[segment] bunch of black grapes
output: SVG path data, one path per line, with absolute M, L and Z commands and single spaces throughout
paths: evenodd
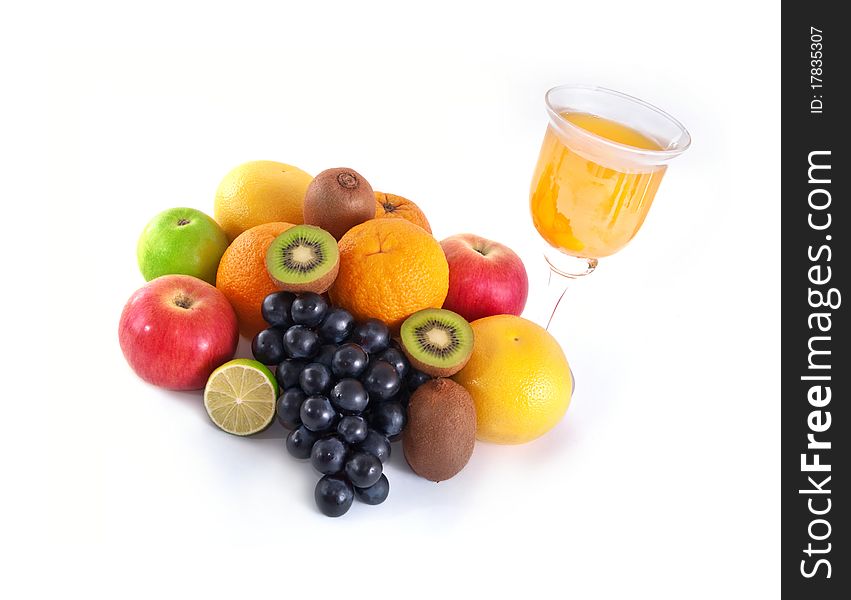
M 252 342 L 254 359 L 267 365 L 277 365 L 276 376 L 281 392 L 277 402 L 277 418 L 290 432 L 285 443 L 289 453 L 299 459 L 307 459 L 322 476 L 315 489 L 315 500 L 320 511 L 329 516 L 341 516 L 347 512 L 355 497 L 368 504 L 381 504 L 388 495 L 390 486 L 382 466 L 391 453 L 390 442 L 399 438 L 406 423 L 408 395 L 429 377 L 412 368 L 404 355 L 391 339 L 388 326 L 373 318 L 358 324 L 347 310 L 330 306 L 322 296 L 309 292 L 301 293 L 277 292 L 267 296 L 262 303 L 262 315 L 270 327 L 257 334 Z

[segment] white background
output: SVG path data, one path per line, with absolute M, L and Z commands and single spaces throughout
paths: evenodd
M 26 434 L 4 450 L 19 484 L 11 519 L 17 568 L 6 586 L 88 597 L 225 597 L 381 594 L 387 597 L 755 598 L 776 596 L 779 589 L 779 15 L 774 3 L 662 1 L 526 2 L 510 4 L 375 3 L 370 9 L 340 2 L 218 6 L 56 4 L 2 25 L 20 40 L 4 52 L 18 84 L 4 112 L 18 144 L 6 146 L 13 179 L 30 192 L 3 200 L 49 226 L 48 275 L 32 278 L 34 265 L 11 267 L 33 289 L 46 339 L 31 340 L 17 318 L 12 330 L 39 364 L 38 384 L 17 387 L 13 422 L 42 424 L 8 428 Z M 148 219 L 162 209 L 185 204 L 211 213 L 215 186 L 228 169 L 249 159 L 270 159 L 294 164 L 312 173 L 341 164 L 359 169 L 376 188 L 416 200 L 429 216 L 437 239 L 466 230 L 503 242 L 522 255 L 532 282 L 529 316 L 545 296 L 545 277 L 527 207 L 528 185 L 545 125 L 543 91 L 565 82 L 600 84 L 640 97 L 677 116 L 693 134 L 694 146 L 671 166 L 642 231 L 630 245 L 569 292 L 556 331 L 577 377 L 577 389 L 565 420 L 544 438 L 521 447 L 480 444 L 462 474 L 436 486 L 411 474 L 397 448 L 388 468 L 392 495 L 379 508 L 356 504 L 343 519 L 325 519 L 313 506 L 313 470 L 286 455 L 279 426 L 251 440 L 227 436 L 208 423 L 199 394 L 164 392 L 140 382 L 126 366 L 117 344 L 117 320 L 126 298 L 143 283 L 135 262 L 135 240 Z M 4 243 L 19 253 L 47 234 L 16 220 Z

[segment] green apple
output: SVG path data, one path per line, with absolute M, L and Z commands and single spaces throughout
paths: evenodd
M 158 214 L 146 226 L 139 239 L 137 246 L 137 256 L 139 267 L 146 281 L 168 274 L 181 274 L 193 276 L 215 285 L 217 269 L 221 258 L 229 244 L 227 236 L 219 225 L 209 216 L 195 209 L 182 207 L 169 209 Z

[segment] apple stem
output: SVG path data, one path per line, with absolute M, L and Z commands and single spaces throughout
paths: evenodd
M 173 301 L 175 305 L 179 307 L 184 309 L 188 309 L 192 306 L 193 302 L 191 298 L 186 294 L 181 292 L 175 297 Z
M 178 220 L 177 225 L 180 226 L 184 226 L 189 224 L 190 222 L 190 220 L 183 218 L 182 218 Z

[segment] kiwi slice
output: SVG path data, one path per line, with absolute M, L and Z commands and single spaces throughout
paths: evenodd
M 339 253 L 337 243 L 333 236 L 321 228 L 308 225 L 297 225 L 282 233 L 273 240 L 266 253 L 266 266 L 270 277 L 281 289 L 293 292 L 312 292 L 320 294 L 328 290 L 336 278 L 339 267 Z
M 413 314 L 404 321 L 401 327 L 400 334 L 403 350 L 413 366 L 423 372 L 436 377 L 447 377 L 456 373 L 464 367 L 470 358 L 473 349 L 474 335 L 470 324 L 462 317 L 456 313 L 445 309 L 424 309 Z

